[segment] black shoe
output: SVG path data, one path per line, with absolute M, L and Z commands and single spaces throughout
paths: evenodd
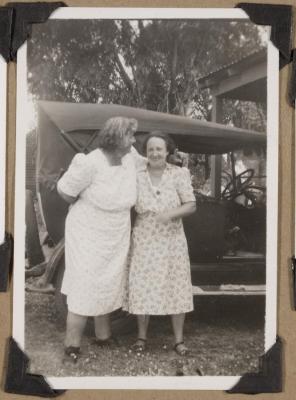
M 190 356 L 191 354 L 190 350 L 186 347 L 183 341 L 182 342 L 176 343 L 174 346 L 174 351 L 180 356 Z
M 131 346 L 131 350 L 141 353 L 145 352 L 146 348 L 146 339 L 142 338 L 138 338 L 135 343 Z
M 79 358 L 80 351 L 80 347 L 69 346 L 64 348 L 64 354 L 63 363 L 67 363 L 76 364 Z

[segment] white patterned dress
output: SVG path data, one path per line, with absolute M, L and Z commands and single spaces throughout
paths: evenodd
M 126 260 L 130 243 L 130 210 L 136 200 L 136 170 L 134 157 L 130 153 L 123 157 L 121 166 L 111 166 L 104 154 L 99 148 L 86 155 L 82 154 L 75 155 L 69 169 L 58 182 L 59 189 L 66 194 L 74 197 L 78 196 L 78 200 L 71 206 L 66 219 L 65 234 L 65 273 L 61 290 L 67 297 L 68 309 L 74 313 L 86 316 L 94 316 L 106 314 L 122 307 L 127 272 L 126 267 Z
M 160 183 L 157 187 L 153 187 L 147 168 L 143 169 L 137 173 L 137 195 L 136 210 L 138 214 L 133 230 L 129 258 L 129 273 L 126 297 L 123 308 L 133 314 L 161 315 L 183 313 L 193 311 L 193 299 L 188 248 L 181 217 L 166 223 L 156 222 L 157 213 L 175 208 L 186 202 L 196 201 L 195 199 L 188 169 L 167 164 Z

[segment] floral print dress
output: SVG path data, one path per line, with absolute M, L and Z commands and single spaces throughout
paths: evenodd
M 157 213 L 175 208 L 187 202 L 195 201 L 188 169 L 167 164 L 158 187 L 153 186 L 146 166 L 137 173 L 137 200 L 136 204 L 137 218 L 133 229 L 129 259 L 129 273 L 126 298 L 124 309 L 134 314 L 144 314 L 159 315 L 185 313 L 193 310 L 193 299 L 188 248 L 181 218 L 165 223 L 157 222 L 156 217 Z

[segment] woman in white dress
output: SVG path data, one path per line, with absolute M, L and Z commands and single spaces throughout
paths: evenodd
M 136 166 L 132 146 L 135 141 L 134 134 L 137 128 L 137 120 L 120 117 L 108 119 L 99 135 L 99 148 L 87 154 L 76 154 L 68 170 L 58 182 L 58 191 L 62 198 L 71 204 L 66 220 L 65 231 L 65 272 L 61 290 L 67 297 L 68 312 L 65 345 L 65 359 L 75 363 L 79 356 L 81 340 L 85 325 L 89 316 L 94 316 L 96 338 L 99 345 L 110 342 L 111 334 L 109 316 L 111 312 L 122 307 L 127 270 L 126 262 L 130 241 L 130 211 L 136 200 Z

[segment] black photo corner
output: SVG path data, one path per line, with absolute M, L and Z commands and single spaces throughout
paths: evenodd
M 32 374 L 27 372 L 30 360 L 20 348 L 14 339 L 10 337 L 8 344 L 8 351 L 7 372 L 5 386 L 5 392 L 11 393 L 35 396 L 50 398 L 59 396 L 65 392 L 62 390 L 55 390 L 51 388 L 42 375 Z
M 259 369 L 258 373 L 248 373 L 242 376 L 238 383 L 234 387 L 226 392 L 232 394 L 237 393 L 249 394 L 270 393 L 277 393 L 282 391 L 282 341 L 278 336 L 276 342 L 263 356 L 260 357 Z
M 0 52 L 6 62 L 16 61 L 18 48 L 30 37 L 31 29 L 31 24 L 45 22 L 55 9 L 66 6 L 64 2 L 39 3 L 9 3 L 4 7 L 0 7 Z M 292 11 L 292 6 L 263 4 L 238 3 L 236 7 L 243 9 L 248 15 L 251 21 L 257 24 L 271 26 L 271 40 L 280 52 L 280 69 L 292 62 L 292 71 L 290 77 L 290 85 L 287 91 L 290 104 L 295 107 L 296 89 L 296 50 L 291 49 Z M 12 337 L 8 344 L 8 358 L 7 373 L 5 385 L 5 391 L 11 393 L 48 397 L 55 397 L 63 394 L 64 390 L 53 390 L 48 384 L 42 375 L 28 374 L 29 359 L 22 351 Z M 230 394 L 239 393 L 253 394 L 260 393 L 274 393 L 282 391 L 282 340 L 279 337 L 272 348 L 260 358 L 260 369 L 258 373 L 246 373 L 234 387 L 226 392 Z M 0 291 L 6 291 L 9 277 L 9 273 L 12 262 L 12 251 L 13 241 L 11 235 L 6 234 L 5 242 L 0 246 Z M 294 306 L 296 310 L 296 299 L 295 288 L 296 284 L 295 273 L 296 258 L 293 256 L 293 294 Z
M 12 19 L 13 9 L 9 7 L 0 7 L 0 53 L 6 62 L 10 62 L 10 47 L 11 39 Z
M 39 2 L 35 3 L 8 3 L 7 5 L 13 9 L 13 15 L 12 26 L 13 26 L 10 45 L 10 61 L 16 61 L 17 51 L 19 48 L 26 40 L 31 34 L 31 24 L 45 22 L 50 16 L 57 8 L 67 6 L 62 2 L 54 2 L 50 3 L 44 2 Z

